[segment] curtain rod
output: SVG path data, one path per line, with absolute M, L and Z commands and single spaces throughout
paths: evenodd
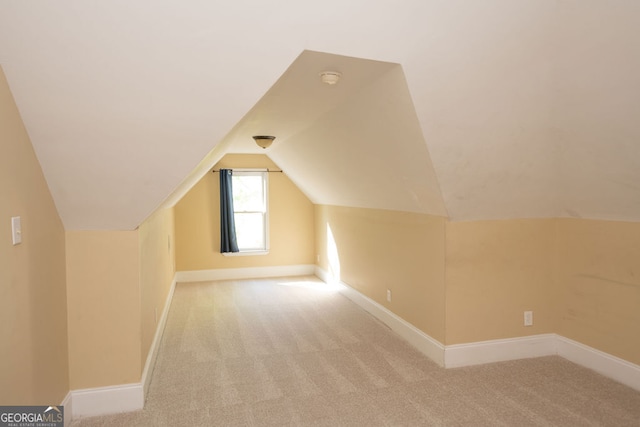
M 284 171 L 280 170 L 271 170 L 267 168 L 265 170 L 257 169 L 255 170 L 258 171 L 265 171 L 271 173 L 281 173 Z M 218 170 L 212 169 L 211 173 L 212 172 L 215 173 L 220 171 Z M 232 168 L 231 168 L 232 170 L 234 169 Z M 238 168 L 241 169 L 243 168 Z

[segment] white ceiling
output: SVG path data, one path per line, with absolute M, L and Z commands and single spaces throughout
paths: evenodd
M 314 202 L 424 212 L 462 220 L 569 216 L 640 221 L 640 1 L 487 0 L 322 1 L 240 1 L 232 2 L 147 0 L 26 2 L 0 0 L 0 60 L 66 229 L 133 229 L 160 205 L 174 202 L 224 153 L 253 151 L 251 134 L 276 134 L 276 142 L 267 152 Z M 345 77 L 333 88 L 320 84 L 317 73 L 327 68 L 340 70 Z
M 315 203 L 421 212 L 444 216 L 446 212 L 436 177 L 402 70 L 401 65 L 314 52 L 306 51 L 300 55 L 272 88 L 240 122 L 226 138 L 229 142 L 228 153 L 265 153 L 280 166 L 305 194 Z M 343 75 L 339 82 L 332 86 L 322 83 L 319 74 L 328 68 Z M 276 139 L 270 148 L 263 150 L 254 143 L 252 136 L 262 134 L 277 135 Z

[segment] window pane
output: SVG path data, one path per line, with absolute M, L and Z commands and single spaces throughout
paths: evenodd
M 233 187 L 234 211 L 239 212 L 265 212 L 265 203 L 263 179 L 262 175 L 233 175 L 233 179 L 232 183 Z
M 238 246 L 240 250 L 261 250 L 265 249 L 264 232 L 264 217 L 262 213 L 240 213 L 236 212 L 235 215 L 236 235 Z
M 263 251 L 268 249 L 267 212 L 267 190 L 268 174 L 264 171 L 234 171 L 232 176 L 233 187 L 234 212 L 236 231 L 236 238 L 240 251 Z

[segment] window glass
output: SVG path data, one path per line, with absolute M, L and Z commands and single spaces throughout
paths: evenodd
M 238 246 L 240 251 L 259 251 L 268 249 L 267 226 L 267 172 L 259 171 L 242 171 L 234 170 L 232 177 L 233 182 L 234 215 L 236 230 L 236 235 Z

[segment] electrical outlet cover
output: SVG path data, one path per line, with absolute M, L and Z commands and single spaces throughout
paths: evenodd
M 524 314 L 524 326 L 532 326 L 533 324 L 533 312 L 531 311 L 525 311 Z

